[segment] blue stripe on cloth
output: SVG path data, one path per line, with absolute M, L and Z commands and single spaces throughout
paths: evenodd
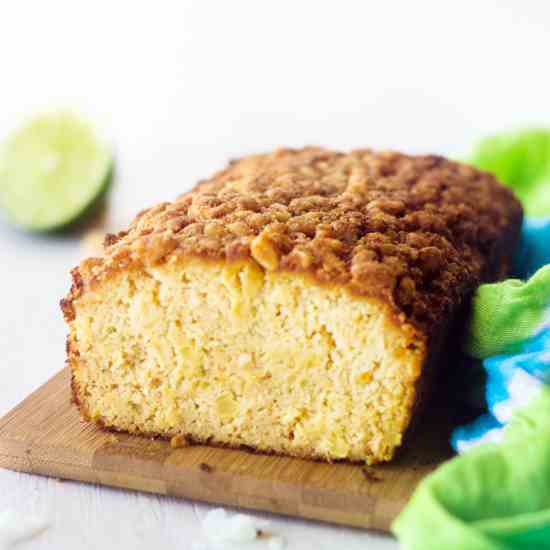
M 514 263 L 514 274 L 525 279 L 531 276 L 541 267 L 550 263 L 550 217 L 541 218 L 525 219 L 523 225 L 521 243 L 518 249 Z
M 463 451 L 484 438 L 487 433 L 504 427 L 495 417 L 495 408 L 511 397 L 509 392 L 510 382 L 518 372 L 523 372 L 526 377 L 532 377 L 531 385 L 536 384 L 535 380 L 550 385 L 550 306 L 541 303 L 541 308 L 547 307 L 547 314 L 544 321 L 531 337 L 520 343 L 514 354 L 493 356 L 485 359 L 482 364 L 487 374 L 485 389 L 485 396 L 489 412 L 469 424 L 455 429 L 450 439 L 454 450 Z M 525 279 L 531 276 L 541 267 L 550 263 L 550 217 L 538 219 L 525 219 L 522 231 L 522 241 L 515 259 L 515 275 Z M 503 405 L 516 410 L 516 398 Z M 519 406 L 524 406 L 518 399 Z
M 503 426 L 499 421 L 490 414 L 486 414 L 479 417 L 471 423 L 459 427 L 454 430 L 451 437 L 451 444 L 454 450 L 460 453 L 461 447 L 465 443 L 472 442 L 482 438 L 485 434 L 494 429 L 502 428 Z

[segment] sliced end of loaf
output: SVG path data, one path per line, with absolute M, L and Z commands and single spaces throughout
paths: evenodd
M 306 276 L 265 271 L 252 260 L 233 263 L 176 259 L 158 267 L 123 271 L 80 296 L 74 303 L 75 318 L 70 322 L 70 360 L 76 401 L 87 418 L 118 430 L 170 437 L 182 433 L 194 440 L 232 446 L 246 445 L 258 450 L 331 460 L 344 459 L 373 463 L 390 459 L 400 444 L 415 402 L 415 389 L 426 353 L 424 342 L 409 325 L 399 323 L 384 304 L 373 299 L 355 297 L 342 287 L 314 285 Z

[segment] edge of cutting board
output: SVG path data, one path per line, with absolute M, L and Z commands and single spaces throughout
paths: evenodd
M 168 442 L 124 434 L 112 434 L 81 420 L 76 408 L 71 402 L 69 384 L 70 372 L 65 368 L 39 388 L 0 420 L 0 467 L 23 472 L 191 499 L 358 527 L 388 531 L 392 521 L 405 505 L 420 480 L 452 454 L 448 444 L 449 413 L 432 405 L 405 446 L 392 463 L 364 469 L 359 465 L 344 463 L 331 464 L 208 446 L 193 446 L 173 450 Z

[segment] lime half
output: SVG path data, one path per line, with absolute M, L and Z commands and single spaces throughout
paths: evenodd
M 0 150 L 0 205 L 12 222 L 26 229 L 39 232 L 59 229 L 77 221 L 109 186 L 112 170 L 112 154 L 107 144 L 100 140 L 93 127 L 86 121 L 72 113 L 59 112 L 36 117 L 10 136 Z

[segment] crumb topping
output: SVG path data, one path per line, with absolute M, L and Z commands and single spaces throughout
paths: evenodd
M 499 184 L 493 176 L 468 166 L 436 156 L 410 156 L 394 152 L 353 151 L 348 154 L 312 147 L 298 150 L 281 149 L 269 154 L 250 156 L 230 163 L 228 167 L 172 202 L 166 202 L 139 213 L 127 231 L 106 237 L 103 257 L 86 259 L 72 274 L 76 284 L 62 307 L 70 318 L 71 301 L 90 282 L 131 266 L 160 264 L 176 256 L 194 256 L 231 261 L 251 257 L 266 270 L 308 272 L 320 283 L 344 285 L 356 294 L 383 298 L 406 320 L 427 330 L 484 278 L 499 249 L 507 242 L 511 247 L 521 224 L 522 208 L 510 190 Z

